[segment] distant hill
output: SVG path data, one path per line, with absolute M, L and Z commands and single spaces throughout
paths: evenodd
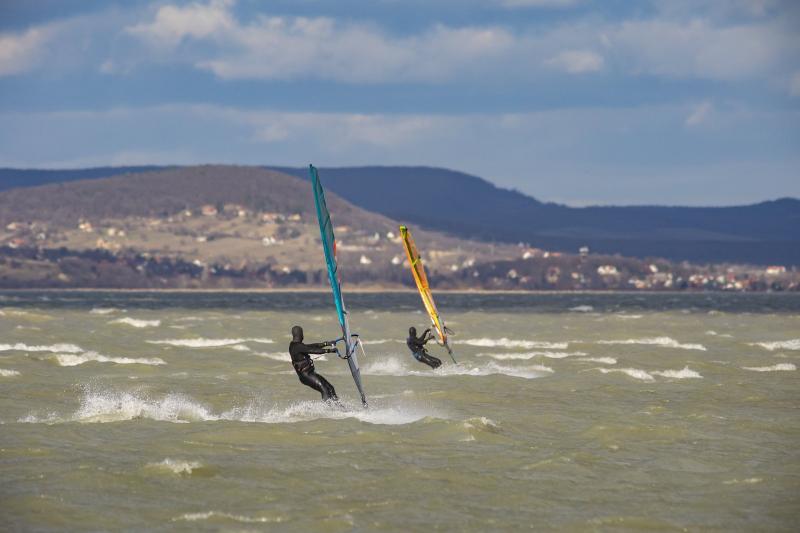
M 640 257 L 655 257 L 713 263 L 725 262 L 800 265 L 800 201 L 788 198 L 745 206 L 727 207 L 670 207 L 654 206 L 574 208 L 552 203 L 544 203 L 518 192 L 499 188 L 480 178 L 451 170 L 427 167 L 359 167 L 355 168 L 323 168 L 320 173 L 327 188 L 360 207 L 399 220 L 450 233 L 463 238 L 497 242 L 524 242 L 545 249 L 575 252 L 582 246 L 589 246 L 592 252 Z M 124 167 L 120 168 L 55 171 L 0 169 L 0 190 L 48 179 L 58 181 L 95 177 L 106 171 L 116 173 L 139 172 L 152 167 Z M 307 168 L 271 167 L 281 172 L 308 179 Z

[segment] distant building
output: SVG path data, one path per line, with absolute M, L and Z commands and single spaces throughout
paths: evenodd
M 587 246 L 583 246 L 579 248 L 579 254 L 581 258 L 585 259 L 589 254 L 589 247 Z
M 201 214 L 204 216 L 215 216 L 219 213 L 216 207 L 212 205 L 208 204 L 201 206 Z
M 785 274 L 786 272 L 786 267 L 784 266 L 768 266 L 765 271 L 766 275 L 776 275 Z

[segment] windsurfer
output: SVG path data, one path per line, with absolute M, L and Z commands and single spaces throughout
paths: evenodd
M 430 328 L 425 330 L 420 337 L 417 337 L 416 332 L 416 328 L 412 326 L 409 329 L 409 335 L 406 341 L 408 346 L 412 353 L 415 359 L 429 366 L 434 369 L 439 367 L 442 363 L 441 360 L 428 354 L 425 347 L 426 343 L 433 338 Z
M 331 347 L 333 343 L 327 342 L 307 344 L 303 343 L 304 335 L 302 327 L 294 326 L 291 331 L 292 337 L 289 348 L 292 363 L 301 383 L 320 392 L 324 401 L 339 402 L 334 387 L 324 377 L 316 373 L 313 361 L 309 354 L 316 354 L 335 353 L 336 349 Z

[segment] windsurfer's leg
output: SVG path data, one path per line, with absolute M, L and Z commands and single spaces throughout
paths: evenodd
M 327 395 L 329 394 L 322 381 L 318 375 L 312 370 L 304 372 L 298 372 L 298 376 L 300 381 L 305 385 L 312 388 L 317 391 L 322 395 L 322 399 L 325 400 Z
M 426 364 L 432 368 L 437 368 L 442 365 L 441 360 L 426 353 L 421 354 L 422 358 L 421 360 Z
M 333 386 L 327 379 L 322 376 L 317 374 L 317 376 L 321 382 L 326 393 L 323 393 L 323 399 L 326 400 L 338 401 L 338 397 Z M 327 397 L 325 396 L 327 392 Z

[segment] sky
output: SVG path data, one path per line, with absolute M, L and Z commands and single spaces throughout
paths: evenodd
M 0 167 L 65 168 L 112 165 L 217 163 L 294 166 L 431 165 L 467 172 L 543 200 L 578 206 L 615 204 L 732 205 L 800 195 L 800 2 L 773 0 L 219 0 L 178 1 L 0 0 Z

